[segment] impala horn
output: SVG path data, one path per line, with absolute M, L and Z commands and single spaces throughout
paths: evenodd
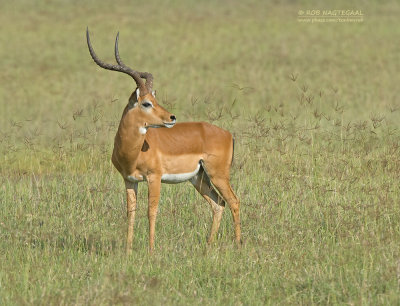
M 89 31 L 87 27 L 86 34 L 87 42 L 90 54 L 95 63 L 99 66 L 105 69 L 115 71 L 121 72 L 127 74 L 132 77 L 135 81 L 140 91 L 140 96 L 145 96 L 148 92 L 152 92 L 151 91 L 153 80 L 152 74 L 145 72 L 139 72 L 132 69 L 124 65 L 121 60 L 119 56 L 118 49 L 118 34 L 117 36 L 115 48 L 115 56 L 119 65 L 108 64 L 99 59 L 95 53 L 90 41 Z M 146 78 L 146 85 L 143 83 L 142 78 Z
M 149 93 L 150 92 L 152 91 L 153 81 L 153 77 L 151 73 L 145 72 L 141 72 L 137 71 L 137 72 L 142 79 L 143 77 L 146 81 L 145 85 Z M 118 44 L 119 40 L 119 32 L 118 32 L 116 37 L 115 44 L 115 58 L 117 62 L 121 67 L 125 67 L 129 69 L 122 61 L 119 54 Z

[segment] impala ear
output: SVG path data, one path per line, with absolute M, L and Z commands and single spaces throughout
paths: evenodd
M 139 101 L 140 91 L 138 87 L 136 90 L 136 97 L 137 101 Z
M 136 98 L 136 96 L 135 92 L 133 93 L 132 93 L 129 99 L 129 108 L 135 108 L 137 106 L 138 102 Z
M 152 91 L 153 98 L 154 97 L 156 97 L 156 90 Z

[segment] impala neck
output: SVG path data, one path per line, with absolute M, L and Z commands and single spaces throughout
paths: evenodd
M 142 148 L 145 139 L 144 124 L 135 114 L 135 109 L 130 109 L 128 105 L 124 110 L 115 139 L 113 157 L 113 163 L 117 162 L 120 166 L 116 168 L 121 172 L 127 172 L 124 174 L 128 175 L 135 169 L 138 156 Z

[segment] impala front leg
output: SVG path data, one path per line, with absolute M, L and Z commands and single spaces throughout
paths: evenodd
M 127 197 L 127 209 L 128 225 L 127 238 L 126 247 L 126 251 L 128 255 L 131 254 L 132 250 L 132 246 L 134 227 L 134 222 L 136 209 L 136 205 L 137 193 L 138 183 L 134 183 L 127 181 L 125 181 Z
M 154 249 L 155 226 L 159 200 L 160 196 L 161 182 L 161 176 L 153 176 L 148 179 L 148 208 L 149 230 L 149 250 L 151 254 Z

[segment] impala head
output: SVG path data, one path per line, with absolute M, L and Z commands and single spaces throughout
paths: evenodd
M 115 58 L 118 64 L 116 65 L 108 64 L 100 60 L 95 53 L 91 44 L 88 28 L 86 32 L 87 38 L 87 42 L 90 54 L 95 63 L 104 69 L 121 72 L 127 74 L 133 78 L 137 86 L 136 90 L 133 92 L 129 100 L 129 112 L 133 114 L 138 122 L 141 126 L 141 133 L 145 135 L 147 128 L 153 127 L 165 127 L 172 128 L 176 121 L 176 117 L 170 113 L 157 103 L 155 91 L 152 90 L 153 82 L 153 78 L 152 73 L 136 71 L 126 66 L 122 61 L 119 55 L 118 47 L 119 33 L 117 34 L 115 42 Z M 147 81 L 144 83 L 143 78 Z
M 156 91 L 147 92 L 144 96 L 139 88 L 137 88 L 132 94 L 129 100 L 129 105 L 128 103 L 129 110 L 136 118 L 141 120 L 140 124 L 143 128 L 140 133 L 145 134 L 148 127 L 149 128 L 167 127 L 169 128 L 173 127 L 176 121 L 176 117 L 172 114 L 159 105 L 156 99 Z

